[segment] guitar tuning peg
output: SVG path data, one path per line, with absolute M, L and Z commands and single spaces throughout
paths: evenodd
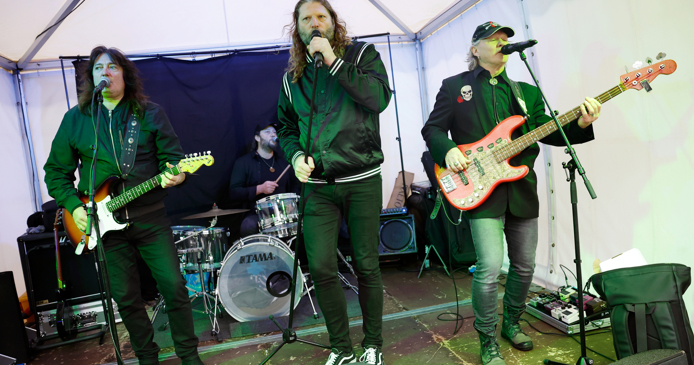
M 649 66 L 650 65 L 653 63 L 653 60 L 649 57 L 646 58 L 646 62 Z
M 629 73 L 628 65 L 627 67 L 625 64 L 625 72 L 628 73 Z
M 194 157 L 198 157 L 198 153 L 194 153 L 194 155 L 193 153 Z
M 666 57 L 666 53 L 660 52 L 656 57 L 657 60 L 660 60 Z
M 210 155 L 211 155 L 211 151 L 207 151 L 207 154 Z

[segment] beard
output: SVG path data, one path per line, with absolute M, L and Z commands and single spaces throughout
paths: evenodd
M 276 143 L 268 140 L 265 140 L 261 138 L 260 144 L 260 148 L 267 152 L 274 151 L 276 147 Z
M 306 32 L 301 29 L 299 29 L 299 33 L 300 37 L 304 44 L 308 46 L 310 43 L 312 38 L 311 36 L 313 31 L 314 30 L 310 29 L 311 30 Z M 335 27 L 331 26 L 330 28 L 326 30 L 325 34 L 322 34 L 322 36 L 328 39 L 331 44 L 333 43 L 335 31 Z

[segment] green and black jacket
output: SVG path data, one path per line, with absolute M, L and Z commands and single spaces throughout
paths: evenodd
M 93 155 L 92 147 L 95 137 L 95 125 L 90 116 L 82 113 L 76 105 L 65 114 L 52 144 L 50 154 L 44 167 L 46 184 L 49 195 L 56 199 L 57 204 L 71 211 L 83 204 L 79 199 L 79 193 L 87 195 Z M 119 190 L 132 188 L 165 170 L 167 161 L 175 166 L 184 156 L 178 138 L 162 108 L 155 103 L 148 103 L 138 119 L 141 126 L 134 166 L 124 184 L 118 184 Z M 100 123 L 98 161 L 95 180 L 97 189 L 110 176 L 122 176 L 116 161 L 120 159 L 122 142 L 129 113 L 128 103 L 120 102 L 111 113 L 103 107 Z M 146 206 L 161 201 L 167 194 L 165 189 L 158 187 L 129 203 L 128 207 Z M 77 190 L 74 184 L 75 172 L 79 165 L 79 180 Z
M 422 130 L 422 134 L 435 162 L 445 167 L 445 157 L 448 151 L 458 145 L 477 142 L 491 132 L 497 123 L 512 115 L 525 115 L 519 103 L 513 95 L 505 70 L 496 77 L 498 84 L 490 85 L 491 74 L 486 70 L 478 66 L 475 70 L 462 73 L 443 80 L 441 88 L 436 98 L 435 106 Z M 537 177 L 533 167 L 540 150 L 539 144 L 535 143 L 510 160 L 510 166 L 527 165 L 530 171 L 523 179 L 499 185 L 483 204 L 469 212 L 471 218 L 489 218 L 498 217 L 507 212 L 521 218 L 534 218 L 539 216 L 539 201 L 537 193 Z M 545 107 L 537 87 L 518 81 L 527 108 L 528 120 L 512 134 L 513 140 L 551 120 L 545 113 Z M 592 125 L 582 130 L 575 120 L 563 127 L 572 145 L 594 140 Z M 539 141 L 545 144 L 560 146 L 564 145 L 563 139 L 559 133 L 554 133 Z
M 373 45 L 360 42 L 352 42 L 345 50 L 344 56 L 335 60 L 331 66 L 318 69 L 315 108 L 316 112 L 313 117 L 311 153 L 316 165 L 309 182 L 318 183 L 328 181 L 343 182 L 356 180 L 380 173 L 380 165 L 384 160 L 381 144 L 379 126 L 379 115 L 388 106 L 391 96 L 391 92 L 385 67 Z M 285 73 L 278 104 L 279 131 L 280 143 L 291 164 L 302 154 L 309 138 L 307 134 L 312 87 L 315 65 L 314 60 L 307 55 L 308 64 L 305 69 L 303 75 L 296 83 L 292 83 L 292 75 Z

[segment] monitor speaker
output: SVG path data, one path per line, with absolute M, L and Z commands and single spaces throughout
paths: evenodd
M 2 323 L 0 333 L 0 354 L 14 358 L 19 363 L 27 363 L 30 359 L 30 351 L 28 338 L 25 330 L 13 275 L 12 271 L 0 272 L 0 323 Z
M 379 237 L 379 255 L 395 255 L 413 253 L 417 253 L 414 219 L 413 215 L 404 215 L 400 216 L 382 216 L 380 220 Z

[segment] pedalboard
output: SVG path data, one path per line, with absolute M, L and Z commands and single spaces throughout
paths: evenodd
M 578 304 L 577 303 L 578 296 L 576 291 L 572 288 L 563 288 L 557 291 L 541 294 L 532 298 L 526 305 L 526 312 L 562 331 L 568 334 L 578 333 L 580 330 Z M 588 319 L 585 326 L 585 331 L 590 331 L 603 328 L 610 326 L 610 313 L 605 302 L 599 298 L 594 298 L 590 295 L 584 294 L 584 314 Z
M 65 308 L 65 314 L 69 315 L 74 329 L 78 329 L 90 327 L 102 324 L 106 324 L 106 318 L 104 314 L 103 306 L 101 300 L 93 302 L 70 306 Z M 56 334 L 58 331 L 56 325 L 56 309 L 51 310 L 38 313 L 38 336 L 42 338 Z M 116 323 L 122 322 L 116 303 L 112 301 Z

